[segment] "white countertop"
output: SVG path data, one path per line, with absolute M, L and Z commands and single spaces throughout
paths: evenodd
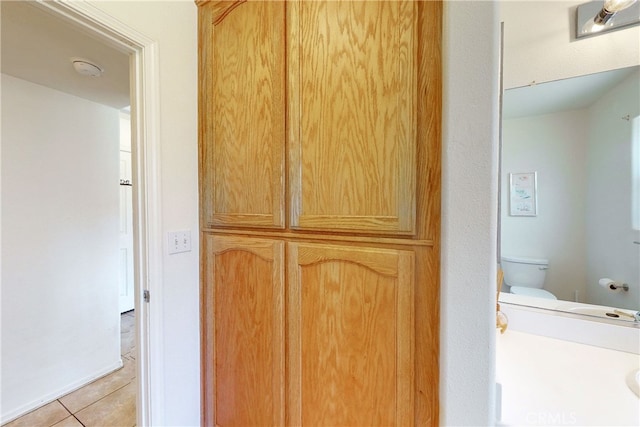
M 640 368 L 640 355 L 506 329 L 506 334 L 497 334 L 496 345 L 496 381 L 502 385 L 502 395 L 500 425 L 518 426 L 537 425 L 611 426 L 640 426 L 640 400 L 628 387 L 625 380 L 628 373 Z

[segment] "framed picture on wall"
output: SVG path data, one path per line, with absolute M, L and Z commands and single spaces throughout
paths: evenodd
M 509 173 L 510 195 L 509 206 L 509 214 L 512 216 L 537 216 L 537 172 L 528 172 L 526 173 Z

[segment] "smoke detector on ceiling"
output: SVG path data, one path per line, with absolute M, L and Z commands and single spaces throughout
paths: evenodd
M 87 76 L 96 77 L 100 77 L 105 72 L 102 68 L 95 64 L 85 59 L 77 58 L 71 58 L 72 63 L 74 68 L 79 74 Z

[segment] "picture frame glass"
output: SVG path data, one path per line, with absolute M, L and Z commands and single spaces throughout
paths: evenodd
M 537 216 L 537 172 L 528 172 L 526 173 L 509 173 L 510 196 L 509 203 L 509 212 L 510 216 Z

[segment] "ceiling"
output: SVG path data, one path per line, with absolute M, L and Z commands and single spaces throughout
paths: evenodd
M 0 1 L 1 29 L 1 72 L 9 75 L 119 109 L 129 107 L 129 56 L 99 40 L 81 28 L 54 15 L 38 6 L 36 2 L 18 1 Z M 503 118 L 510 118 L 543 114 L 570 109 L 586 108 L 606 91 L 627 77 L 634 69 L 623 69 L 576 78 L 506 90 L 503 99 Z M 101 77 L 84 76 L 75 72 L 70 58 L 82 58 L 97 65 L 105 71 Z
M 620 83 L 634 72 L 638 73 L 638 66 L 619 69 L 534 85 L 505 90 L 503 100 L 503 118 L 513 118 L 546 114 L 562 111 L 580 109 L 589 107 L 605 93 Z
M 129 106 L 129 56 L 97 39 L 75 24 L 66 21 L 37 6 L 34 2 L 18 1 L 0 1 L 0 10 L 1 72 L 25 80 L 118 109 L 122 109 Z M 97 65 L 105 71 L 101 77 L 92 77 L 78 74 L 73 67 L 71 58 L 81 58 Z

